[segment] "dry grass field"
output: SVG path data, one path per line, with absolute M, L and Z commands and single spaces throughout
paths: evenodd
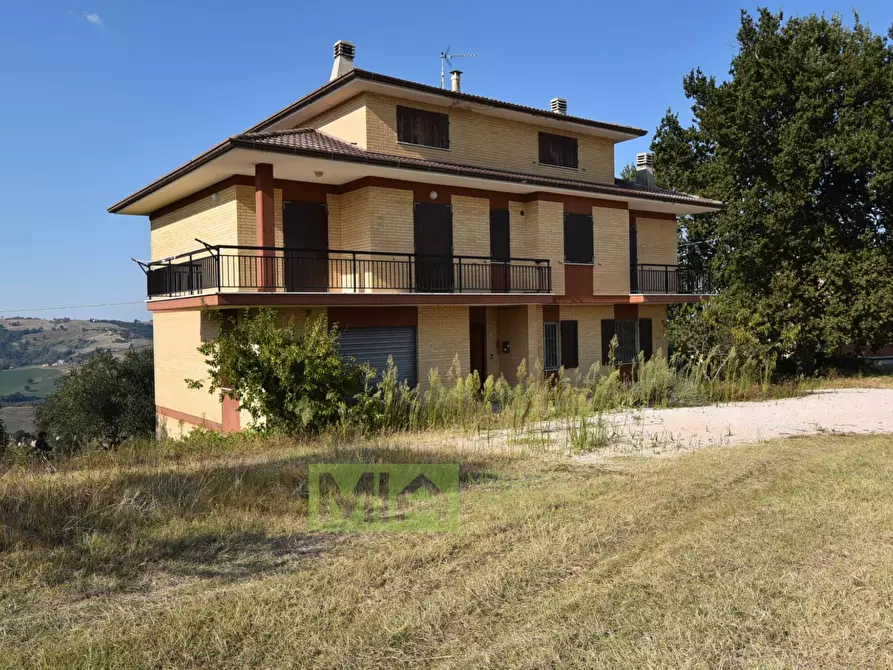
M 820 436 L 696 452 L 665 459 L 626 458 L 588 464 L 533 453 L 456 451 L 448 441 L 419 450 L 382 442 L 347 448 L 326 444 L 242 438 L 148 445 L 118 453 L 96 453 L 50 466 L 13 467 L 0 478 L 0 666 L 37 668 L 250 667 L 501 667 L 706 668 L 877 667 L 893 665 L 893 436 Z M 325 534 L 307 532 L 306 474 L 309 462 L 330 461 L 459 462 L 462 481 L 459 532 L 442 534 Z

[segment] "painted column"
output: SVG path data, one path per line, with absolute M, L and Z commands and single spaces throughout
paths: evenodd
M 256 245 L 262 247 L 273 247 L 275 243 L 274 182 L 272 164 L 259 163 L 255 165 L 256 211 Z M 276 283 L 275 251 L 270 250 L 258 250 L 257 281 L 259 290 L 274 290 Z

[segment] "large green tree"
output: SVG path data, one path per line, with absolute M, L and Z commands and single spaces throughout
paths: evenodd
M 856 16 L 850 28 L 839 16 L 791 18 L 762 9 L 755 18 L 744 11 L 728 78 L 721 82 L 695 69 L 684 78 L 683 87 L 692 104 L 693 122 L 686 128 L 669 109 L 652 142 L 659 185 L 724 200 L 729 207 L 720 213 L 687 217 L 681 225 L 684 261 L 710 265 L 722 294 L 698 315 L 682 311 L 686 331 L 706 333 L 704 341 L 746 342 L 761 352 L 777 354 L 787 368 L 809 371 L 848 346 L 876 347 L 893 342 L 893 256 L 888 229 L 893 211 L 893 50 L 887 38 L 876 34 Z M 700 331 L 690 326 L 700 318 Z

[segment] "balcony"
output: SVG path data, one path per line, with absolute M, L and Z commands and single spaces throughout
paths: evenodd
M 641 264 L 631 266 L 631 294 L 704 295 L 710 295 L 714 293 L 708 272 L 696 270 L 677 265 Z
M 176 297 L 228 292 L 369 293 L 551 293 L 551 268 L 548 260 L 515 258 L 502 261 L 480 256 L 427 256 L 382 252 L 342 250 L 317 250 L 271 247 L 209 245 L 205 248 L 143 265 L 147 279 L 148 298 Z

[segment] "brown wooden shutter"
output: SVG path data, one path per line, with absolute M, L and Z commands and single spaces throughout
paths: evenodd
M 571 263 L 593 263 L 594 259 L 593 221 L 592 215 L 565 213 L 564 236 L 565 261 Z
M 561 364 L 565 369 L 576 368 L 579 366 L 578 348 L 578 323 L 575 319 L 571 321 L 560 321 L 561 350 Z
M 644 358 L 646 361 L 651 359 L 653 354 L 652 318 L 641 318 L 639 321 L 639 345 L 641 350 L 644 354 Z

